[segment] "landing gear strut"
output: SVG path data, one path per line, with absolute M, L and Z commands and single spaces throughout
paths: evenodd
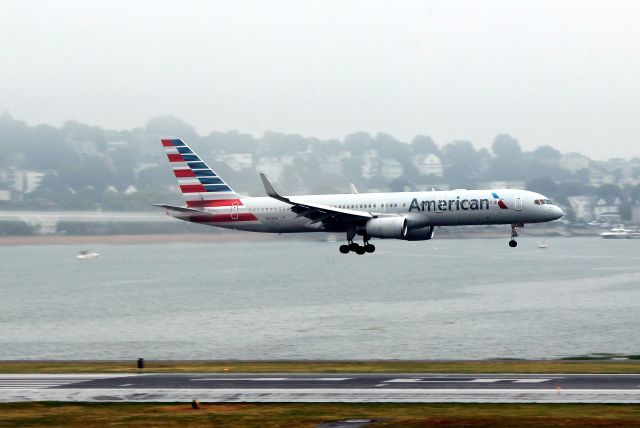
M 509 246 L 513 248 L 517 246 L 517 241 L 514 239 L 519 236 L 518 231 L 518 225 L 516 224 L 512 224 L 511 227 L 511 239 L 509 242 Z

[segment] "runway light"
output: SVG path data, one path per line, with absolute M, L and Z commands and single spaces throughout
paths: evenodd
M 229 368 L 225 368 L 227 367 L 223 368 L 223 371 L 226 371 L 224 372 L 229 371 Z

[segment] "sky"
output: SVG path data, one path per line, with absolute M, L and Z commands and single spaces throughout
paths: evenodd
M 111 129 L 139 128 L 155 115 L 174 115 L 195 126 L 199 133 L 234 130 L 259 136 L 267 130 L 340 140 L 354 131 L 385 132 L 407 142 L 417 134 L 430 135 L 440 145 L 456 140 L 469 140 L 479 147 L 489 147 L 496 134 L 509 132 L 528 150 L 547 143 L 564 152 L 578 151 L 597 159 L 640 156 L 640 1 L 453 1 L 161 1 L 46 1 L 0 0 L 0 110 L 31 124 L 43 123 L 58 126 L 70 119 Z

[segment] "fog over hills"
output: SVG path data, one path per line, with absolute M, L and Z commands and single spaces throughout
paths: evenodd
M 45 125 L 30 126 L 6 113 L 0 116 L 0 209 L 88 210 L 152 210 L 152 203 L 165 202 L 181 203 L 176 183 L 159 140 L 168 137 L 181 137 L 238 191 L 255 196 L 265 194 L 257 173 L 264 172 L 287 194 L 321 193 L 347 193 L 350 181 L 362 191 L 400 191 L 460 188 L 525 188 L 544 193 L 568 208 L 568 218 L 576 217 L 571 210 L 572 198 L 605 204 L 626 220 L 632 220 L 632 207 L 640 202 L 640 158 L 595 161 L 579 153 L 564 153 L 546 144 L 531 150 L 523 150 L 516 135 L 496 134 L 491 149 L 478 148 L 468 140 L 436 141 L 427 135 L 418 135 L 405 142 L 386 134 L 353 133 L 340 140 L 324 140 L 292 134 L 268 132 L 258 138 L 238 131 L 215 132 L 200 136 L 191 125 L 176 117 L 162 116 L 151 118 L 144 127 L 122 130 L 108 130 L 71 120 L 60 127 Z
M 111 129 L 131 129 L 158 115 L 167 113 L 186 119 L 202 134 L 233 129 L 259 136 L 270 130 L 323 139 L 342 139 L 355 132 L 386 133 L 405 142 L 425 132 L 441 144 L 458 139 L 473 141 L 476 147 L 490 149 L 496 134 L 513 134 L 527 152 L 548 144 L 563 152 L 580 152 L 595 159 L 640 156 L 640 25 L 640 2 L 634 1 L 471 0 L 343 1 L 301 2 L 292 0 L 256 1 L 171 1 L 113 0 L 108 2 L 3 0 L 1 4 L 0 47 L 0 107 L 31 124 L 44 123 L 60 126 L 69 118 Z

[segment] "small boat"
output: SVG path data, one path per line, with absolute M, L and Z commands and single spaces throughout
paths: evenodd
M 538 248 L 542 249 L 546 249 L 548 248 L 548 244 L 544 241 L 540 241 L 542 242 L 538 242 Z
M 618 225 L 617 227 L 611 228 L 608 232 L 604 232 L 599 235 L 605 239 L 627 239 L 631 238 L 633 234 L 638 232 L 632 229 L 627 229 L 622 225 Z
M 76 258 L 79 259 L 83 260 L 88 259 L 93 259 L 97 258 L 101 256 L 99 253 L 91 251 L 86 250 L 82 250 L 77 254 Z

